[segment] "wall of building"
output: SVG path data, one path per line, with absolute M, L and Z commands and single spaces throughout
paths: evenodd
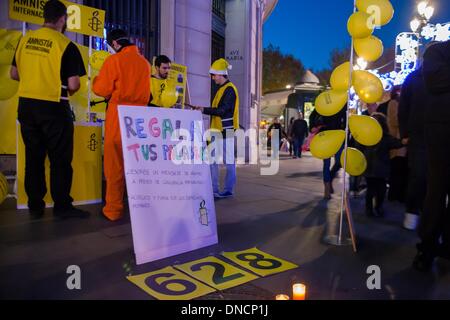
M 241 124 L 245 129 L 256 128 L 259 122 L 260 80 L 260 62 L 262 24 L 261 24 L 263 8 L 259 0 L 227 0 L 226 5 L 226 35 L 225 39 L 226 45 L 226 59 L 234 66 L 230 73 L 230 78 L 236 85 L 239 91 L 241 103 L 240 110 L 240 119 Z
M 165 0 L 161 2 L 161 14 L 160 39 L 161 53 L 169 56 L 176 62 L 188 66 L 189 93 L 191 104 L 206 106 L 210 106 L 210 79 L 209 74 L 211 51 L 211 21 L 212 17 L 210 0 Z

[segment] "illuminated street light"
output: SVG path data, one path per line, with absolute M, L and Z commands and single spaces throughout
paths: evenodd
M 426 8 L 428 7 L 428 3 L 427 1 L 423 1 L 419 3 L 417 7 L 418 11 L 419 14 L 423 16 L 424 14 L 425 16 Z
M 427 20 L 430 20 L 434 13 L 434 8 L 430 6 L 426 8 L 425 11 L 424 15 Z
M 416 18 L 410 22 L 410 26 L 412 31 L 415 32 L 417 32 L 421 24 L 421 22 Z

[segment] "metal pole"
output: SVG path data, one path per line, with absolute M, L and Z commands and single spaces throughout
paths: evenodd
M 88 71 L 87 96 L 87 104 L 88 112 L 87 114 L 88 118 L 88 122 L 91 122 L 91 108 L 90 104 L 91 98 L 91 73 L 92 73 L 90 61 L 89 61 L 88 62 Z M 92 54 L 92 36 L 89 36 L 89 55 L 88 53 L 89 58 L 88 59 L 90 60 L 90 58 Z
M 24 37 L 26 33 L 27 23 L 26 22 L 22 22 L 22 33 Z
M 349 133 L 349 117 L 350 111 L 348 106 L 351 96 L 352 79 L 354 56 L 354 41 L 352 36 L 350 56 L 350 66 L 348 94 L 348 98 L 346 116 L 345 142 L 344 149 L 344 164 L 343 185 L 341 202 L 340 213 L 340 219 L 338 239 L 338 245 L 342 245 L 343 214 L 344 215 L 345 206 L 344 204 L 347 191 L 346 167 L 347 163 L 347 153 Z M 356 12 L 356 0 L 354 0 L 353 14 Z

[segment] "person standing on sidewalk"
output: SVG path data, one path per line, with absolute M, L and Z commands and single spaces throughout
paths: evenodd
M 394 149 L 390 151 L 390 171 L 389 182 L 388 201 L 398 201 L 402 203 L 405 201 L 407 186 L 408 171 L 407 154 L 407 148 L 402 148 L 398 149 Z M 399 107 L 399 103 L 402 94 L 400 86 L 395 86 L 391 92 L 391 99 L 388 104 L 387 111 L 387 123 L 390 135 L 397 139 L 401 138 L 399 127 L 398 113 Z
M 423 70 L 420 68 L 407 77 L 402 87 L 402 93 L 399 106 L 398 114 L 400 134 L 402 139 L 408 139 L 408 166 L 409 170 L 408 177 L 408 183 L 406 197 L 406 211 L 403 223 L 404 228 L 411 230 L 415 230 L 419 222 L 419 217 L 423 212 L 423 207 L 426 194 L 426 185 L 427 163 L 425 137 L 425 116 L 428 102 L 431 98 L 426 88 L 423 76 Z
M 232 68 L 225 59 L 218 59 L 212 65 L 209 72 L 218 89 L 213 100 L 211 108 L 197 107 L 193 109 L 202 110 L 204 114 L 211 116 L 211 125 L 210 127 L 212 131 L 220 132 L 223 139 L 223 162 L 226 166 L 226 174 L 224 191 L 220 193 L 219 184 L 219 168 L 218 164 L 222 162 L 217 156 L 220 152 L 215 151 L 216 157 L 211 165 L 211 173 L 214 197 L 217 198 L 225 198 L 234 196 L 234 189 L 236 182 L 236 167 L 234 149 L 235 130 L 239 129 L 239 96 L 238 91 L 234 84 L 228 78 L 228 70 Z
M 293 124 L 295 120 L 295 117 L 291 117 L 289 123 L 287 133 L 287 135 L 289 143 L 289 155 L 292 156 L 293 156 L 293 143 L 292 132 Z
M 82 58 L 77 46 L 62 34 L 66 28 L 67 10 L 64 4 L 60 1 L 50 0 L 43 7 L 44 26 L 37 30 L 28 32 L 19 42 L 11 69 L 11 77 L 20 82 L 18 93 L 19 97 L 18 118 L 21 125 L 22 138 L 25 145 L 25 188 L 28 198 L 28 207 L 32 216 L 38 218 L 43 216 L 45 208 L 45 203 L 43 199 L 47 191 L 45 179 L 45 160 L 47 153 L 50 161 L 50 186 L 52 198 L 54 202 L 54 215 L 62 218 L 75 217 L 88 217 L 89 213 L 72 206 L 73 199 L 70 194 L 72 183 L 73 170 L 71 165 L 73 157 L 74 131 L 73 117 L 68 97 L 80 89 L 80 77 L 86 74 Z
M 412 264 L 419 271 L 428 271 L 432 267 L 435 257 L 439 256 L 450 259 L 450 206 L 449 202 L 450 190 L 450 73 L 450 40 L 432 45 L 426 51 L 424 55 L 423 72 L 426 87 L 431 96 L 425 112 L 425 140 L 428 165 L 427 184 L 427 193 L 425 201 L 424 210 L 419 226 L 419 236 L 421 241 L 417 246 L 417 254 Z
M 304 141 L 308 134 L 308 125 L 306 121 L 304 120 L 303 113 L 299 112 L 298 114 L 298 118 L 294 121 L 291 131 L 292 138 L 294 146 L 294 158 L 301 158 L 302 156 L 302 149 Z
M 311 114 L 310 119 L 310 125 L 311 129 L 316 127 L 320 127 L 319 132 L 331 130 L 345 130 L 346 126 L 347 114 L 347 104 L 338 113 L 332 116 L 320 116 L 315 109 Z M 340 159 L 344 146 L 344 142 L 341 147 L 334 157 L 334 164 L 331 168 L 331 158 L 323 160 L 323 171 L 324 193 L 324 200 L 331 200 L 331 196 L 334 192 L 332 183 L 341 168 Z
M 137 46 L 130 42 L 126 32 L 116 28 L 108 34 L 107 39 L 108 45 L 113 48 L 116 53 L 106 59 L 98 75 L 94 80 L 93 85 L 94 93 L 109 100 L 106 113 L 104 147 L 104 169 L 106 181 L 106 204 L 103 210 L 104 216 L 111 221 L 115 221 L 123 217 L 124 209 L 124 204 L 123 200 L 125 188 L 124 163 L 118 113 L 118 105 L 147 106 L 150 98 L 150 86 L 151 68 L 149 63 L 139 52 Z
M 370 116 L 377 120 L 381 127 L 383 132 L 383 136 L 379 143 L 373 146 L 361 146 L 360 148 L 364 155 L 367 161 L 367 170 L 363 173 L 367 183 L 366 202 L 366 214 L 371 217 L 381 217 L 384 215 L 383 206 L 387 188 L 386 184 L 390 174 L 390 150 L 397 149 L 404 147 L 400 139 L 398 139 L 389 134 L 386 118 L 384 114 L 376 112 Z M 373 206 L 373 201 L 375 198 L 375 209 Z
M 167 88 L 168 84 L 167 81 L 171 67 L 171 61 L 166 55 L 161 55 L 155 58 L 155 66 L 156 72 L 151 78 L 151 88 L 152 88 L 151 92 L 150 105 L 158 107 L 170 107 L 168 106 L 163 106 L 162 97 L 164 92 Z

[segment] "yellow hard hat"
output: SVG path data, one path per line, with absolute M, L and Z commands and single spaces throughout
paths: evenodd
M 212 64 L 212 65 L 209 72 L 210 74 L 221 75 L 228 75 L 228 70 L 230 70 L 233 68 L 232 67 L 225 59 L 221 58 L 217 60 Z

